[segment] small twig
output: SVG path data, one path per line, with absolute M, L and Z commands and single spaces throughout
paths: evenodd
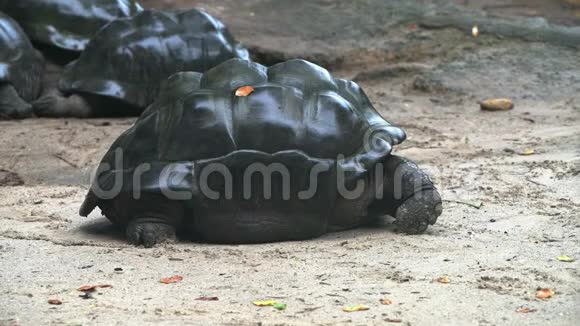
M 529 177 L 526 177 L 526 180 L 532 183 L 540 186 L 546 187 L 548 186 L 539 182 L 535 181 Z
M 344 296 L 332 293 L 328 293 L 325 295 L 332 297 L 338 297 L 346 299 L 348 299 Z
M 516 254 L 515 256 L 514 256 L 510 258 L 506 259 L 506 261 L 510 262 L 511 261 L 518 257 Z
M 474 204 L 466 202 L 453 200 L 444 200 L 442 201 L 447 202 L 461 204 L 466 205 L 474 208 L 479 209 L 483 207 L 483 202 L 482 202 L 478 204 Z
M 61 153 L 56 153 L 52 155 L 54 156 L 54 157 L 62 161 L 70 166 L 75 168 L 79 168 L 80 167 L 67 159 L 63 157 Z
M 562 242 L 562 240 L 558 239 L 549 238 L 548 236 L 544 235 L 543 236 L 544 240 L 540 240 L 540 241 L 545 242 Z
M 315 307 L 309 307 L 304 309 L 304 310 L 297 312 L 298 314 L 303 313 L 311 312 L 317 310 L 321 308 L 323 308 L 323 306 L 319 306 Z

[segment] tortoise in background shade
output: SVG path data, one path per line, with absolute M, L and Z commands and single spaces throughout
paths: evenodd
M 59 117 L 82 117 L 138 115 L 157 97 L 161 83 L 174 73 L 181 71 L 190 71 L 203 72 L 231 58 L 249 59 L 248 51 L 235 41 L 222 23 L 205 12 L 193 9 L 182 11 L 168 11 L 146 10 L 130 18 L 118 19 L 107 25 L 96 34 L 78 60 L 73 62 L 66 67 L 58 84 L 58 89 L 43 97 L 34 104 L 36 114 L 40 116 Z
M 371 223 L 379 216 L 388 214 L 395 217 L 400 231 L 415 234 L 424 232 L 430 224 L 434 224 L 442 211 L 441 199 L 430 178 L 411 161 L 391 154 L 392 147 L 405 140 L 405 132 L 382 118 L 357 83 L 332 77 L 325 69 L 303 60 L 293 60 L 277 64 L 269 68 L 245 60 L 232 59 L 202 74 L 193 72 L 176 73 L 166 82 L 160 95 L 135 123 L 116 140 L 104 157 L 79 213 L 87 217 L 98 205 L 106 217 L 125 230 L 129 242 L 148 247 L 172 238 L 177 234 L 207 242 L 226 243 L 256 243 L 314 238 L 328 232 L 348 229 Z
M 25 118 L 32 115 L 32 107 L 29 103 L 37 98 L 41 90 L 43 66 L 44 64 L 42 56 L 33 47 L 26 35 L 17 23 L 11 18 L 0 12 L 0 119 Z
M 14 18 L 22 27 L 33 42 L 58 49 L 78 53 L 82 52 L 95 33 L 109 22 L 118 18 L 129 17 L 143 10 L 139 4 L 132 0 L 0 0 L 0 10 Z

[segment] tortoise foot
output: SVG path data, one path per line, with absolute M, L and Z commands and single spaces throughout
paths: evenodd
M 89 118 L 92 114 L 92 110 L 89 104 L 79 95 L 73 95 L 66 97 L 56 91 L 52 91 L 33 102 L 34 113 L 39 117 L 58 118 L 74 117 L 75 118 Z
M 146 248 L 151 248 L 157 244 L 169 242 L 173 242 L 176 240 L 175 229 L 173 226 L 162 221 L 153 221 L 149 219 L 143 220 L 139 219 L 135 219 L 128 224 L 126 231 L 126 235 L 129 242 L 137 246 L 142 245 Z
M 13 86 L 9 84 L 0 84 L 0 120 L 7 119 L 21 119 L 26 118 L 32 116 L 32 106 L 24 101 L 17 93 Z
M 429 225 L 435 224 L 442 211 L 442 203 L 441 198 L 436 189 L 420 191 L 405 201 L 397 209 L 396 214 L 396 223 L 400 230 L 408 234 L 420 234 L 426 231 Z

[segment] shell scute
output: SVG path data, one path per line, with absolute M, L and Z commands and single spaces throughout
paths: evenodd
M 314 92 L 322 90 L 337 90 L 337 86 L 333 78 L 327 70 L 305 60 L 298 59 L 294 59 L 274 65 L 268 69 L 269 82 L 295 87 L 306 92 Z
M 240 87 L 244 86 L 262 84 L 266 82 L 268 78 L 267 73 L 267 68 L 259 64 L 245 60 L 239 59 L 235 59 L 229 60 L 207 71 L 203 76 L 200 83 L 202 88 L 215 89 L 224 89 L 230 91 L 236 90 Z

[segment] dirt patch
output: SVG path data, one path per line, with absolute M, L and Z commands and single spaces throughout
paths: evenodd
M 479 99 L 483 99 L 496 97 L 511 98 L 515 100 L 555 100 L 571 98 L 580 93 L 580 66 L 576 63 L 580 62 L 580 52 L 542 44 L 532 44 L 520 42 L 512 42 L 507 46 L 503 46 L 494 42 L 485 47 L 479 47 L 465 50 L 461 56 L 452 58 L 417 79 L 414 84 L 415 88 L 421 90 L 429 92 L 455 92 L 459 94 L 472 96 Z M 521 71 L 527 71 L 526 79 L 516 78 Z
M 500 0 L 484 1 L 462 0 L 456 0 L 455 3 L 471 8 L 482 9 L 494 15 L 513 16 L 542 17 L 554 23 L 569 26 L 576 26 L 580 25 L 580 2 L 577 0 Z

